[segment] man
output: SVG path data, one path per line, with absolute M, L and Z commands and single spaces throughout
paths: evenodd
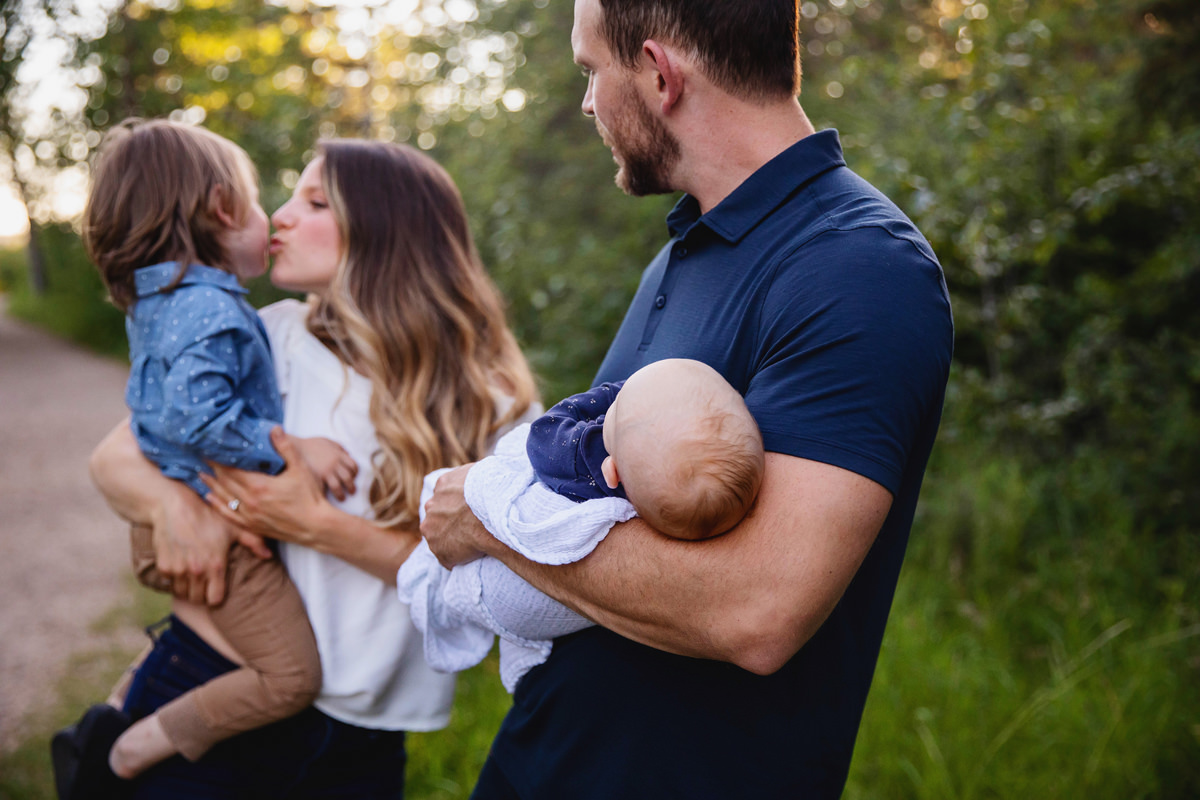
M 899 571 L 922 477 L 938 424 L 951 355 L 952 325 L 943 274 L 926 241 L 897 208 L 845 167 L 835 131 L 815 132 L 797 101 L 799 70 L 796 0 L 576 0 L 572 45 L 588 81 L 583 107 L 614 154 L 618 184 L 629 193 L 687 192 L 668 218 L 671 239 L 648 268 L 596 380 L 620 380 L 646 363 L 675 356 L 708 362 L 743 394 L 762 431 L 768 461 L 758 502 L 744 521 L 725 536 L 698 542 L 669 540 L 636 519 L 615 528 L 593 554 L 576 564 L 552 567 L 530 563 L 492 539 L 461 501 L 467 467 L 442 477 L 422 530 L 444 565 L 492 554 L 535 585 L 603 626 L 558 639 L 549 660 L 523 678 L 476 789 L 476 798 L 827 798 L 841 793 Z

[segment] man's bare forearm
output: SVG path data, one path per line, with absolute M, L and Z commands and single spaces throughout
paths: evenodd
M 548 566 L 530 562 L 491 539 L 483 548 L 538 588 L 601 625 L 631 639 L 677 654 L 728 661 L 765 675 L 778 669 L 813 635 L 833 609 L 866 554 L 890 506 L 890 495 L 879 485 L 841 469 L 769 453 L 766 477 L 756 506 L 739 527 L 721 537 L 700 541 L 682 541 L 662 536 L 637 519 L 616 527 L 590 556 L 572 565 Z

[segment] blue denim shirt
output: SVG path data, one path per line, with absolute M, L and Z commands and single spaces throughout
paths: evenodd
M 125 321 L 130 348 L 131 369 L 125 400 L 132 413 L 132 428 L 142 452 L 169 477 L 183 481 L 203 496 L 209 490 L 199 479 L 207 461 L 271 474 L 281 471 L 285 464 L 269 441 L 269 431 L 282 420 L 282 406 L 266 331 L 234 275 L 211 267 L 191 265 L 176 289 L 168 290 L 178 271 L 176 262 L 166 262 L 136 270 L 135 281 L 138 299 Z

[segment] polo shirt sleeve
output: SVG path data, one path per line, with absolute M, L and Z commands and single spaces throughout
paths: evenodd
M 762 295 L 755 366 L 745 401 L 759 422 L 766 450 L 831 464 L 867 477 L 896 495 L 908 459 L 931 415 L 940 414 L 940 393 L 948 372 L 952 337 L 949 304 L 940 267 L 911 241 L 878 226 L 826 231 L 803 245 L 803 255 L 787 254 L 777 266 L 769 290 Z

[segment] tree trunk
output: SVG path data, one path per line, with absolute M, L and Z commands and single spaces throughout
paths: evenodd
M 31 288 L 34 294 L 40 296 L 45 294 L 47 289 L 47 282 L 45 262 L 40 240 L 40 227 L 31 219 L 29 225 L 29 235 L 27 247 L 28 274 Z

